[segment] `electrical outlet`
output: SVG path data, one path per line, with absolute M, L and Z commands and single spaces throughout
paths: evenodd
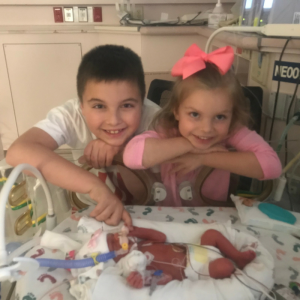
M 73 8 L 71 7 L 64 7 L 64 21 L 67 22 L 74 22 L 73 13 Z
M 63 16 L 62 7 L 53 7 L 54 16 L 54 20 L 56 23 L 60 23 L 63 22 Z
M 81 22 L 87 22 L 88 20 L 88 18 L 87 7 L 79 7 L 78 10 L 78 21 Z
M 102 8 L 100 7 L 93 7 L 93 16 L 94 22 L 102 22 Z

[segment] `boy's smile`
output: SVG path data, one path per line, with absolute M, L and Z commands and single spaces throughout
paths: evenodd
M 226 91 L 222 90 L 210 90 L 198 89 L 193 92 L 185 99 L 180 104 L 177 112 L 174 112 L 175 117 L 178 122 L 178 128 L 181 135 L 189 140 L 196 149 L 205 150 L 216 144 L 222 142 L 228 135 L 232 117 L 232 110 L 233 104 Z
M 139 126 L 142 112 L 142 101 L 138 86 L 134 83 L 126 81 L 115 81 L 107 82 L 103 81 L 99 82 L 93 81 L 88 81 L 83 94 L 81 108 L 87 124 L 90 130 L 95 136 L 111 146 L 123 146 L 131 136 L 135 133 Z

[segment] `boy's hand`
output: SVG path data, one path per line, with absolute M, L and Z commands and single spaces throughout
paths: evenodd
M 96 169 L 101 169 L 99 168 L 111 166 L 114 157 L 121 149 L 121 147 L 117 147 L 106 144 L 106 143 L 99 139 L 98 139 L 91 141 L 87 146 L 84 151 L 84 155 L 77 160 L 82 164 L 86 163 Z
M 119 225 L 121 218 L 127 226 L 131 229 L 132 223 L 131 216 L 125 209 L 121 201 L 106 187 L 104 188 L 100 186 L 95 186 L 90 192 L 89 194 L 92 199 L 98 203 L 94 209 L 89 215 L 99 221 L 103 221 L 109 225 Z

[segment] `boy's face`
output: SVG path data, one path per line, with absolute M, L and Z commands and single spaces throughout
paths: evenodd
M 81 106 L 82 112 L 86 120 L 88 127 L 95 136 L 111 146 L 122 146 L 131 138 L 138 128 L 140 123 L 142 111 L 142 100 L 137 84 L 126 81 L 99 82 L 93 81 L 88 81 L 85 87 L 85 90 L 82 97 L 82 102 Z

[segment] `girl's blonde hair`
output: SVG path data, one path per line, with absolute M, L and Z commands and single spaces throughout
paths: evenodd
M 176 81 L 169 100 L 159 113 L 157 114 L 152 123 L 152 128 L 156 131 L 168 137 L 174 136 L 178 128 L 178 122 L 175 118 L 174 114 L 178 109 L 181 102 L 192 94 L 195 90 L 202 89 L 209 90 L 222 89 L 227 90 L 229 96 L 233 102 L 233 113 L 229 131 L 229 135 L 231 133 L 240 126 L 248 126 L 250 119 L 249 108 L 241 86 L 234 73 L 230 70 L 224 75 L 220 74 L 219 70 L 216 65 L 210 63 L 206 63 L 206 68 L 190 76 L 183 80 L 180 76 Z

